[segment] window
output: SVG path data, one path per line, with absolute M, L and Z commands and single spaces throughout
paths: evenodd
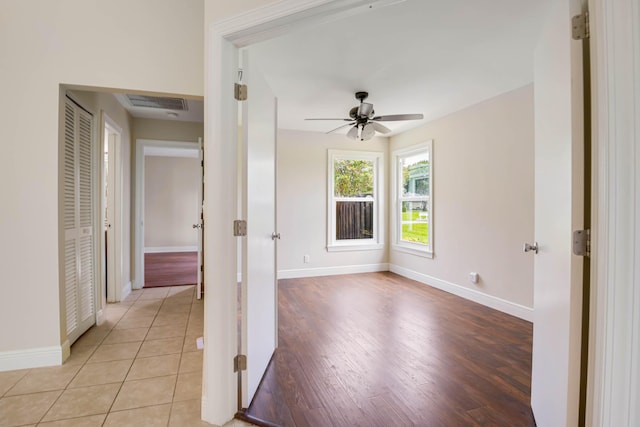
M 432 179 L 433 173 L 432 141 L 427 142 L 405 149 L 393 152 L 393 194 L 394 204 L 392 214 L 392 235 L 394 249 L 419 255 L 432 257 L 433 253 Z
M 328 157 L 328 230 L 327 247 L 328 251 L 375 249 L 381 249 L 383 244 L 382 234 L 380 224 L 383 224 L 382 207 L 382 188 L 381 180 L 383 176 L 382 153 L 376 152 L 353 152 L 333 150 L 329 150 Z

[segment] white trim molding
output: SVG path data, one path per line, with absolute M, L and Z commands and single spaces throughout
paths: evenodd
M 589 358 L 586 425 L 596 427 L 618 427 L 637 426 L 640 419 L 640 273 L 640 128 L 640 31 L 640 0 L 591 0 L 590 5 L 592 59 L 593 124 L 594 145 L 593 152 L 593 195 L 592 270 Z
M 127 281 L 127 283 L 122 287 L 120 295 L 121 297 L 121 301 L 127 298 L 127 297 L 132 291 L 132 283 L 131 281 Z
M 160 247 L 144 247 L 144 253 L 162 253 L 183 252 L 197 252 L 198 248 L 197 246 L 164 246 Z
M 364 273 L 389 271 L 389 263 L 379 263 L 377 264 L 353 265 L 334 267 L 326 267 L 302 269 L 278 270 L 278 279 L 285 279 L 311 277 Z
M 237 241 L 229 230 L 229 225 L 237 218 L 238 194 L 238 153 L 237 146 L 228 142 L 237 140 L 237 104 L 228 94 L 236 79 L 239 48 L 289 32 L 296 27 L 342 18 L 347 14 L 352 14 L 367 10 L 369 5 L 383 5 L 397 0 L 281 0 L 207 24 L 205 46 L 205 183 L 205 201 L 226 201 L 213 209 L 205 209 L 204 251 L 205 282 L 209 284 L 205 296 L 205 341 L 216 343 L 204 349 L 204 363 L 202 417 L 206 422 L 222 425 L 231 419 L 237 410 L 237 376 L 229 366 L 237 351 L 237 292 L 232 284 L 237 282 Z
M 134 220 L 132 224 L 134 239 L 134 280 L 132 284 L 134 289 L 141 289 L 144 285 L 144 254 L 147 248 L 144 247 L 144 197 L 145 193 L 144 182 L 144 157 L 148 155 L 161 155 L 167 157 L 192 157 L 199 154 L 200 147 L 198 142 L 187 141 L 136 139 L 135 144 L 135 175 L 133 183 L 135 189 L 134 212 Z
M 96 273 L 99 274 L 96 289 L 96 306 L 103 308 L 106 302 L 120 302 L 122 297 L 119 290 L 124 280 L 123 265 L 123 248 L 124 236 L 123 232 L 124 210 L 123 198 L 124 190 L 124 159 L 122 147 L 122 127 L 106 113 L 102 110 L 101 127 L 97 130 L 100 134 L 98 139 L 100 148 L 98 158 L 98 167 L 95 169 L 100 171 L 100 178 L 97 183 L 98 187 L 96 192 L 97 204 L 99 208 L 95 214 L 97 219 L 94 235 L 99 236 L 95 239 L 98 246 L 95 251 L 100 257 L 97 263 Z M 112 228 L 114 241 L 109 243 L 113 250 L 111 256 L 107 253 L 105 243 L 105 233 L 103 232 L 107 199 L 104 198 L 105 180 L 107 178 L 104 174 L 104 154 L 105 146 L 108 147 L 109 141 L 104 138 L 105 131 L 109 134 L 109 138 L 114 137 L 113 151 L 108 154 L 113 160 L 109 162 L 114 169 L 108 173 L 113 177 L 112 184 L 114 188 L 112 194 L 113 209 Z M 107 267 L 103 260 L 108 258 L 113 264 L 113 279 L 107 282 Z M 106 289 L 107 299 L 104 298 L 105 292 L 104 286 Z
M 57 346 L 44 347 L 14 351 L 8 351 L 0 352 L 0 372 L 4 371 L 61 365 L 64 359 L 63 356 L 69 353 L 69 345 L 67 340 L 65 349 L 65 344 Z
M 533 309 L 525 306 L 496 297 L 443 280 L 399 266 L 391 264 L 389 270 L 390 271 L 404 277 L 408 278 L 466 299 L 527 321 L 533 322 Z

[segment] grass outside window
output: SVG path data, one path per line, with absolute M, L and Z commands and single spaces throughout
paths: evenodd
M 428 223 L 425 217 L 421 215 L 422 211 L 412 211 L 402 212 L 402 229 L 401 240 L 413 243 L 417 243 L 427 245 L 429 236 Z

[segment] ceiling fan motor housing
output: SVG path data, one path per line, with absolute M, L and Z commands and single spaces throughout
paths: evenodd
M 364 91 L 359 91 L 355 93 L 355 98 L 361 101 L 362 102 L 366 99 L 368 98 L 368 92 Z

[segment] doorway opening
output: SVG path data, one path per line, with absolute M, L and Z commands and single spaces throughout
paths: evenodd
M 120 294 L 122 278 L 121 273 L 121 262 L 120 255 L 122 251 L 122 214 L 121 210 L 122 184 L 121 144 L 122 128 L 103 111 L 102 123 L 103 134 L 101 151 L 102 155 L 101 190 L 101 209 L 103 229 L 103 240 L 101 246 L 101 255 L 102 265 L 100 294 L 103 308 L 107 302 L 116 302 L 120 300 Z
M 198 285 L 197 298 L 201 297 L 202 208 L 202 187 L 203 179 L 201 153 L 201 137 L 198 142 L 150 140 L 140 139 L 136 140 L 136 209 L 135 220 L 136 246 L 135 251 L 137 271 L 135 289 L 183 285 Z

